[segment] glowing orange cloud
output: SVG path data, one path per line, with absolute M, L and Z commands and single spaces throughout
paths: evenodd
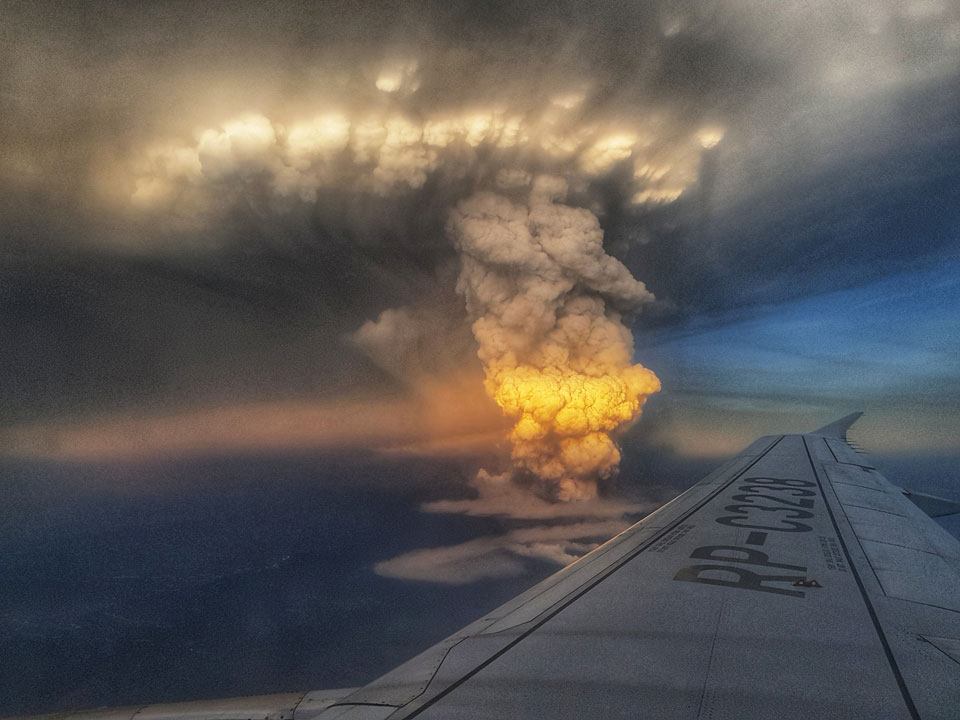
M 516 464 L 542 478 L 556 484 L 561 499 L 582 499 L 595 495 L 594 480 L 607 476 L 619 466 L 620 454 L 610 434 L 638 417 L 647 396 L 660 390 L 660 382 L 653 373 L 640 365 L 633 365 L 598 376 L 593 376 L 558 368 L 537 369 L 526 365 L 496 373 L 493 381 L 495 402 L 516 422 L 510 435 Z

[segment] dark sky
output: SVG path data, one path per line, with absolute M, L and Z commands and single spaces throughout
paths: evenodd
M 7 498 L 0 519 L 0 636 L 4 636 L 0 712 L 297 689 L 362 682 L 474 618 L 702 475 L 760 433 L 810 429 L 856 409 L 868 411 L 855 432 L 861 446 L 881 454 L 893 482 L 933 485 L 960 452 L 960 9 L 948 1 L 767 3 L 714 2 L 274 3 L 1 3 L 0 20 L 0 484 Z M 521 482 L 506 492 L 523 509 L 505 518 L 475 473 L 508 467 L 507 423 L 485 394 L 470 311 L 456 287 L 464 256 L 446 224 L 458 203 L 483 191 L 533 198 L 537 177 L 564 178 L 566 205 L 586 210 L 604 231 L 603 248 L 657 297 L 622 317 L 633 334 L 633 360 L 654 370 L 663 385 L 634 425 L 615 433 L 624 461 L 582 511 L 556 509 Z M 531 544 L 552 549 L 529 560 Z

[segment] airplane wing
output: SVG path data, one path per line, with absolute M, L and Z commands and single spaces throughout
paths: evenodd
M 336 720 L 523 718 L 672 718 L 718 720 L 841 718 L 960 719 L 960 544 L 924 513 L 923 504 L 892 484 L 846 442 L 846 431 L 860 415 L 855 413 L 809 434 L 763 437 L 683 494 L 573 564 L 367 686 L 344 694 L 291 696 L 260 712 L 204 714 L 195 704 L 118 715 L 74 714 L 71 718 L 230 720 L 243 717 Z

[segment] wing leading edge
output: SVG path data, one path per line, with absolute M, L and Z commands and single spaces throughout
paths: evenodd
M 919 509 L 846 442 L 846 432 L 860 414 L 854 414 L 808 434 L 764 437 L 679 497 L 594 552 L 426 652 L 318 714 L 323 720 L 543 717 L 562 718 L 633 718 L 637 716 L 680 718 L 958 718 L 960 705 L 960 545 Z
M 84 713 L 70 716 L 224 720 L 243 717 L 342 720 L 539 717 L 566 718 L 740 718 L 960 718 L 960 545 L 846 443 L 846 432 L 860 414 L 854 414 L 808 434 L 762 437 L 680 496 L 575 563 L 365 687 L 344 694 L 283 696 L 279 706 L 264 713 L 202 714 L 187 704 L 155 714 Z

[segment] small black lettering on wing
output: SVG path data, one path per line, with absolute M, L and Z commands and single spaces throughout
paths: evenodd
M 819 540 L 821 551 L 825 560 L 827 569 L 846 573 L 848 570 L 845 558 L 838 541 L 836 537 L 828 536 L 820 536 Z
M 674 545 L 690 531 L 695 526 L 691 524 L 680 524 L 657 541 L 655 545 L 651 548 L 653 552 L 662 553 Z

